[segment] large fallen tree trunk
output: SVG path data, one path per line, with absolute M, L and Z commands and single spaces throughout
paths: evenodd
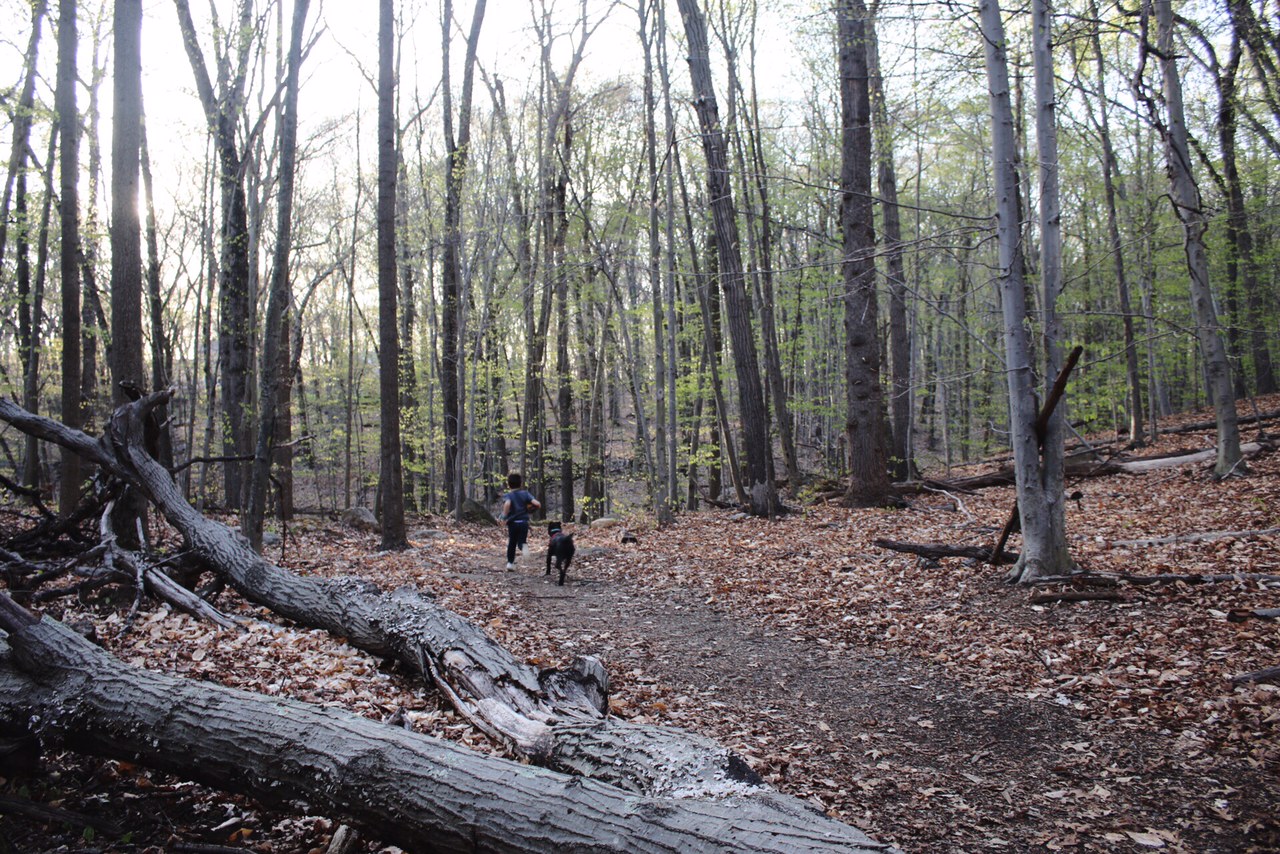
M 1120 470 L 1126 473 L 1136 474 L 1144 472 L 1212 461 L 1217 455 L 1215 448 L 1173 457 L 1163 457 L 1141 458 L 1116 464 Z M 1241 446 L 1241 451 L 1244 456 L 1250 456 L 1256 454 L 1263 449 L 1263 445 L 1259 443 L 1249 443 Z
M 167 390 L 123 406 L 111 417 L 101 441 L 26 411 L 11 401 L 0 399 L 0 417 L 27 433 L 69 448 L 137 488 L 152 501 L 186 541 L 186 547 L 248 599 L 302 625 L 327 630 L 376 655 L 394 658 L 438 687 L 457 709 L 483 731 L 505 742 L 529 761 L 552 769 L 599 780 L 640 795 L 712 798 L 733 794 L 755 797 L 765 809 L 782 813 L 812 810 L 800 800 L 783 797 L 762 782 L 741 758 L 710 740 L 678 729 L 632 724 L 607 717 L 607 674 L 595 659 L 579 659 L 569 670 L 539 670 L 516 659 L 474 625 L 410 588 L 384 593 L 369 581 L 354 578 L 330 580 L 299 576 L 267 562 L 226 526 L 205 518 L 186 502 L 170 474 L 143 450 L 142 431 L 146 413 L 172 396 Z
M 993 560 L 992 548 L 983 546 L 955 546 L 944 544 L 920 544 L 882 539 L 872 541 L 877 547 L 899 552 L 912 554 L 933 560 L 949 557 L 962 557 L 980 561 L 984 563 L 1015 563 L 1019 557 L 1018 553 L 1002 549 L 997 560 Z
M 886 849 L 855 829 L 806 810 L 788 809 L 795 803 L 746 795 L 709 800 L 643 796 L 606 784 L 476 753 L 454 744 L 336 710 L 151 672 L 125 664 L 53 620 L 37 620 L 0 593 L 0 624 L 10 635 L 0 643 L 0 720 L 32 722 L 37 737 L 81 752 L 138 763 L 219 788 L 275 803 L 301 800 L 311 808 L 363 827 L 369 835 L 412 851 L 629 852 L 740 851 L 780 852 L 866 852 Z
M 1162 428 L 1159 433 L 1166 434 L 1182 434 L 1210 430 L 1214 430 L 1217 426 L 1214 420 L 1192 422 L 1174 427 Z M 1239 415 L 1238 424 L 1242 426 L 1255 423 L 1261 423 L 1273 420 L 1280 419 L 1280 410 L 1273 410 L 1268 412 L 1258 413 L 1254 415 Z
M 1138 474 L 1149 471 L 1206 462 L 1214 458 L 1216 450 L 1190 451 L 1152 455 L 1125 460 L 1112 460 L 1105 462 L 1067 462 L 1065 476 L 1067 480 L 1079 480 L 1102 477 L 1123 473 Z M 929 479 L 895 484 L 893 488 L 902 494 L 913 494 L 933 490 L 972 492 L 988 488 L 1015 485 L 1013 468 L 1002 468 L 996 471 L 950 480 Z M 1261 443 L 1242 444 L 1241 452 L 1246 456 L 1254 455 L 1271 446 Z

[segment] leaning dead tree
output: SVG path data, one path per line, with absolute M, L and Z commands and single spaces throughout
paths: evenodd
M 216 787 L 272 801 L 297 800 L 362 827 L 380 839 L 411 850 L 559 852 L 806 851 L 883 851 L 853 827 L 781 810 L 764 817 L 750 796 L 715 799 L 639 795 L 616 786 L 478 754 L 455 744 L 337 710 L 156 673 L 125 664 L 55 621 L 35 618 L 0 593 L 0 625 L 9 635 L 0 645 L 0 720 L 38 722 L 39 736 L 81 752 L 138 762 Z
M 245 598 L 299 624 L 328 631 L 373 654 L 394 658 L 438 688 L 462 715 L 528 761 L 559 773 L 585 777 L 640 798 L 680 798 L 682 803 L 732 801 L 736 821 L 767 835 L 770 828 L 804 828 L 817 842 L 805 850 L 858 850 L 878 847 L 857 830 L 824 817 L 802 801 L 779 794 L 754 774 L 742 759 L 704 737 L 675 729 L 633 724 L 607 717 L 608 676 L 596 659 L 580 658 L 567 670 L 538 669 L 519 661 L 475 626 L 413 589 L 384 592 L 368 581 L 352 578 L 332 580 L 302 577 L 267 562 L 232 530 L 201 515 L 186 502 L 172 476 L 144 450 L 143 427 L 148 412 L 171 399 L 172 390 L 153 394 L 116 410 L 100 440 L 26 411 L 11 401 L 0 399 L 0 418 L 26 433 L 70 449 L 144 494 L 183 537 L 187 553 L 236 589 Z

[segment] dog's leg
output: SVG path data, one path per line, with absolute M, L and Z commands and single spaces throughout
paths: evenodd
M 546 559 L 546 570 L 545 575 L 549 576 L 551 573 L 551 565 L 553 554 L 553 548 L 549 545 L 547 550 Z
M 559 571 L 559 575 L 558 586 L 564 586 L 566 575 L 569 567 L 570 559 L 567 558 L 562 561 L 558 559 L 557 564 Z

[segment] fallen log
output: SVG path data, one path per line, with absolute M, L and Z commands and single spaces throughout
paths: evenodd
M 1163 545 L 1208 542 L 1225 539 L 1238 539 L 1262 536 L 1268 536 L 1280 534 L 1280 527 L 1270 527 L 1272 528 L 1235 531 L 1198 532 L 1186 534 L 1143 539 L 1111 541 L 1107 544 L 1108 548 L 1126 547 L 1135 548 L 1145 548 Z
M 1189 423 L 1170 428 L 1161 428 L 1160 433 L 1165 435 L 1176 434 L 1181 434 L 1215 429 L 1217 425 L 1215 420 L 1203 420 Z M 1269 412 L 1260 413 L 1255 415 L 1240 415 L 1237 420 L 1240 426 L 1280 419 L 1280 410 L 1274 410 Z
M 1236 684 L 1271 682 L 1280 682 L 1280 666 L 1277 666 L 1253 672 L 1241 674 L 1232 677 L 1231 681 Z
M 1104 462 L 1067 462 L 1064 471 L 1067 480 L 1082 480 L 1124 473 L 1135 474 L 1209 461 L 1213 459 L 1217 451 L 1210 450 L 1169 452 L 1123 460 L 1111 460 Z M 896 483 L 893 488 L 901 495 L 916 494 L 932 490 L 943 490 L 972 493 L 988 488 L 1015 485 L 1015 476 L 1012 467 L 1005 467 L 995 471 L 956 479 L 928 479 Z M 1249 457 L 1271 446 L 1264 443 L 1248 443 L 1242 446 L 1242 453 Z
M 1036 585 L 1057 584 L 1071 584 L 1081 586 L 1094 586 L 1113 587 L 1125 583 L 1137 586 L 1181 583 L 1194 585 L 1235 581 L 1256 581 L 1268 583 L 1280 583 L 1280 575 L 1264 573 L 1172 574 L 1145 575 L 1126 573 L 1111 573 L 1084 572 L 1070 575 L 1046 576 L 1031 582 Z
M 610 785 L 476 753 L 455 744 L 337 710 L 147 671 L 124 663 L 50 619 L 37 620 L 0 593 L 0 624 L 10 635 L 0 643 L 0 720 L 32 722 L 39 739 L 81 752 L 138 763 L 227 791 L 245 794 L 271 803 L 295 801 L 363 828 L 371 836 L 412 851 L 629 852 L 738 851 L 787 852 L 869 852 L 887 849 L 857 830 L 774 794 L 763 798 L 752 784 L 726 780 L 724 798 L 704 799 L 641 795 Z
M 1236 623 L 1244 622 L 1251 618 L 1272 620 L 1275 619 L 1280 619 L 1280 608 L 1253 609 L 1241 608 L 1234 608 L 1228 612 L 1227 621 Z
M 974 493 L 981 490 L 994 487 L 1015 485 L 1015 476 L 1012 468 L 1002 468 L 997 471 L 961 478 L 947 480 L 941 479 L 928 479 L 894 484 L 894 489 L 901 494 L 915 494 L 932 490 L 943 490 L 967 493 Z M 1065 466 L 1065 476 L 1069 479 L 1085 479 L 1108 476 L 1122 471 L 1118 464 L 1110 462 L 1071 462 Z
M 1157 457 L 1133 460 L 1112 464 L 1125 473 L 1138 474 L 1161 469 L 1172 468 L 1211 461 L 1215 459 L 1217 453 L 1215 449 L 1208 449 L 1203 451 L 1172 457 Z M 1241 445 L 1241 453 L 1246 457 L 1257 454 L 1266 446 L 1256 442 Z
M 1119 592 L 1109 591 L 1062 591 L 1060 592 L 1048 592 L 1033 594 L 1029 599 L 1029 604 L 1047 604 L 1059 602 L 1102 601 L 1125 602 L 1130 601 Z
M 780 795 L 753 774 L 741 758 L 707 738 L 677 729 L 638 725 L 606 717 L 608 679 L 603 667 L 594 658 L 580 658 L 566 670 L 538 669 L 518 660 L 472 623 L 437 605 L 430 596 L 408 588 L 386 593 L 367 580 L 355 578 L 329 579 L 300 576 L 270 563 L 225 526 L 204 517 L 186 502 L 171 475 L 145 451 L 141 435 L 146 412 L 172 397 L 171 389 L 122 406 L 112 416 L 100 441 L 27 411 L 11 401 L 0 399 L 0 418 L 34 436 L 70 448 L 140 490 L 183 537 L 188 551 L 220 575 L 245 598 L 299 624 L 325 630 L 372 654 L 395 659 L 439 689 L 459 712 L 487 734 L 510 745 L 521 757 L 548 768 L 599 780 L 638 794 L 713 799 L 750 782 L 759 800 L 790 810 L 807 808 L 800 801 Z
M 879 547 L 899 552 L 908 553 L 935 560 L 947 557 L 964 557 L 987 563 L 992 562 L 992 551 L 991 547 L 973 546 L 954 546 L 943 544 L 917 544 L 876 538 L 872 543 Z M 998 563 L 1014 563 L 1019 556 L 1017 552 L 1001 550 Z

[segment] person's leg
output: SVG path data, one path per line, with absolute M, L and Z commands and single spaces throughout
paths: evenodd
M 518 535 L 517 547 L 522 555 L 526 545 L 529 528 L 529 524 L 526 520 L 517 525 Z
M 508 522 L 507 529 L 508 534 L 507 555 L 507 562 L 509 569 L 514 562 L 519 535 L 518 531 L 521 526 L 513 522 Z

